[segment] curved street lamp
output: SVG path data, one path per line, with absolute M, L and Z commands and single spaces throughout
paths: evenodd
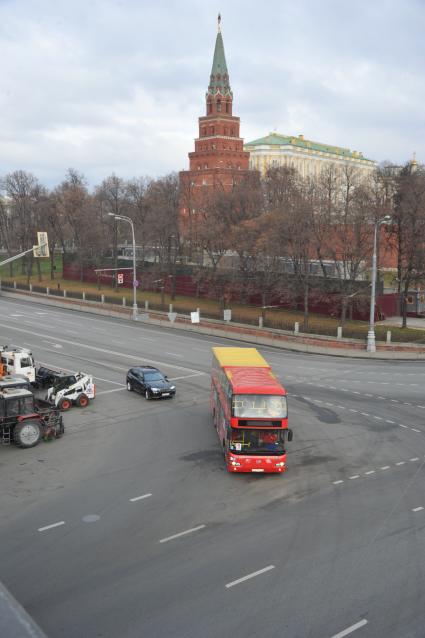
M 132 233 L 133 251 L 133 302 L 132 319 L 137 320 L 138 309 L 137 304 L 137 290 L 136 267 L 136 249 L 135 238 L 134 225 L 133 220 L 129 217 L 121 215 L 117 215 L 113 213 L 108 213 L 108 215 L 114 217 L 114 219 L 128 222 L 131 226 Z

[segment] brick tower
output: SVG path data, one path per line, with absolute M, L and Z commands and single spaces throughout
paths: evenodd
M 206 115 L 199 117 L 199 136 L 195 140 L 195 152 L 189 152 L 190 170 L 180 172 L 180 179 L 182 194 L 182 202 L 181 209 L 183 218 L 188 217 L 192 213 L 196 213 L 196 208 L 206 190 L 219 188 L 230 189 L 239 175 L 241 177 L 249 168 L 249 153 L 243 150 L 243 139 L 239 137 L 240 127 L 240 118 L 232 115 L 233 95 L 230 86 L 221 31 L 221 18 L 219 14 L 218 19 L 218 28 L 209 85 L 206 95 Z

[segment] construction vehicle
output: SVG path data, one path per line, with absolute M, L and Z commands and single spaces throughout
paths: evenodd
M 41 366 L 37 371 L 36 380 L 37 387 L 45 387 L 49 386 L 46 395 L 46 401 L 64 411 L 68 410 L 74 405 L 81 407 L 87 407 L 90 400 L 95 398 L 95 386 L 92 376 L 82 372 L 78 372 L 71 374 L 67 374 L 49 369 Z
M 30 383 L 34 383 L 36 371 L 32 353 L 29 349 L 15 346 L 9 346 L 5 345 L 0 347 L 0 378 L 9 375 L 16 375 L 24 376 Z
M 63 435 L 64 431 L 63 419 L 58 408 L 53 407 L 46 402 L 35 398 L 32 392 L 27 389 L 13 387 L 0 389 L 0 444 L 9 445 L 13 443 L 22 448 L 30 448 L 36 446 L 42 438 L 46 439 L 59 438 Z

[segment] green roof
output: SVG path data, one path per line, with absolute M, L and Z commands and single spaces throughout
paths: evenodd
M 210 77 L 210 83 L 208 89 L 208 93 L 214 94 L 219 92 L 223 95 L 231 93 L 229 82 L 229 78 L 225 56 L 223 39 L 220 30 L 217 34 L 212 67 Z
M 246 143 L 244 147 L 253 146 L 269 145 L 274 146 L 286 146 L 288 145 L 336 155 L 340 157 L 346 157 L 355 159 L 359 159 L 367 161 L 374 161 L 366 158 L 360 153 L 346 148 L 323 144 L 309 140 L 304 139 L 302 136 L 290 136 L 282 135 L 276 132 L 272 132 L 265 137 Z

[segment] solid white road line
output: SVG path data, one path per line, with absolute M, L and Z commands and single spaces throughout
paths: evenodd
M 332 638 L 343 638 L 353 632 L 367 624 L 369 622 L 365 619 L 363 619 L 357 623 L 334 635 Z
M 164 543 L 169 541 L 180 537 L 194 532 L 202 529 L 206 527 L 207 526 L 203 524 L 201 525 L 184 531 L 171 536 L 167 537 L 163 539 L 159 540 L 159 543 Z
M 65 524 L 65 521 L 61 521 L 50 525 L 39 528 L 38 529 L 39 532 L 41 532 L 54 528 L 61 526 Z
M 146 494 L 129 499 L 130 502 L 134 502 L 151 497 L 152 495 L 152 493 L 148 493 Z
M 271 570 L 275 568 L 274 564 L 269 566 L 240 578 L 225 585 L 226 588 L 230 588 L 247 580 L 251 579 L 255 577 Z
M 168 353 L 168 355 L 180 358 L 183 358 L 183 355 L 175 353 L 170 352 L 166 352 L 167 355 Z
M 100 391 L 96 391 L 96 396 L 112 393 L 120 391 L 124 391 L 126 389 L 126 385 L 122 387 L 116 388 L 108 390 Z

